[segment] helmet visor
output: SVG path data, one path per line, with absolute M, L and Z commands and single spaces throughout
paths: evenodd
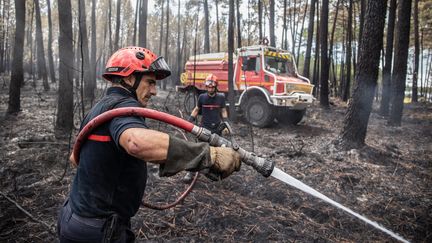
M 205 86 L 211 87 L 215 87 L 216 86 L 216 82 L 213 80 L 206 80 L 204 84 L 205 84 Z
M 153 61 L 149 67 L 149 71 L 154 73 L 156 77 L 157 80 L 163 79 L 171 75 L 171 71 L 168 65 L 163 57 L 158 57 L 157 59 Z

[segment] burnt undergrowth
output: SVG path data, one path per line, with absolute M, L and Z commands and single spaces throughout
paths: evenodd
M 423 104 L 405 105 L 402 127 L 388 127 L 385 120 L 374 112 L 371 116 L 365 147 L 360 149 L 340 150 L 331 143 L 339 134 L 346 107 L 335 100 L 330 110 L 324 110 L 316 106 L 311 107 L 299 126 L 284 126 L 277 124 L 269 129 L 250 128 L 243 123 L 233 123 L 236 140 L 241 146 L 258 154 L 276 160 L 276 166 L 324 194 L 413 242 L 432 242 L 432 193 L 430 189 L 432 158 L 432 106 Z M 241 171 L 221 182 L 212 182 L 203 176 L 199 177 L 197 184 L 188 197 L 174 208 L 162 211 L 142 208 L 132 220 L 132 225 L 138 241 L 221 242 L 265 242 L 269 241 L 286 242 L 393 242 L 392 238 L 337 209 L 309 195 L 271 178 L 264 178 L 244 164 Z M 8 96 L 6 87 L 0 91 L 0 189 L 0 242 L 56 242 L 55 228 L 58 209 L 68 194 L 75 171 L 69 166 L 67 161 L 71 146 L 67 136 L 56 138 L 54 131 L 56 92 L 41 93 L 26 85 L 22 91 L 22 111 L 14 116 L 5 116 Z M 154 203 L 172 202 L 187 186 L 181 180 L 183 173 L 169 178 L 158 178 L 157 167 L 149 166 L 149 178 L 145 200 Z M 154 98 L 150 107 L 177 115 L 183 114 L 182 96 L 175 93 L 160 92 L 160 96 Z M 149 121 L 151 127 L 183 137 L 182 132 L 159 122 Z M 250 142 L 252 130 L 254 143 Z

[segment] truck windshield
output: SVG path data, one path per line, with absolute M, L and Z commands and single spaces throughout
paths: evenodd
M 296 71 L 294 66 L 292 57 L 290 55 L 286 54 L 286 55 L 275 56 L 271 55 L 265 55 L 265 69 L 275 74 L 290 76 L 296 76 Z

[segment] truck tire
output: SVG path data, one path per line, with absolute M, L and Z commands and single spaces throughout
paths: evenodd
M 283 108 L 283 109 L 278 110 L 277 119 L 279 123 L 279 124 L 288 125 L 295 125 L 299 123 L 302 119 L 306 111 L 306 109 L 302 110 L 291 110 L 287 108 Z
M 267 102 L 268 101 L 261 97 L 251 97 L 247 102 L 245 110 L 245 117 L 248 122 L 253 125 L 259 127 L 267 127 L 273 124 L 274 119 L 274 115 L 273 106 Z

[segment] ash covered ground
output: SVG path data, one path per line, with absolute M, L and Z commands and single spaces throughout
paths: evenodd
M 334 100 L 330 110 L 323 110 L 317 105 L 312 106 L 301 123 L 296 126 L 284 126 L 277 124 L 270 128 L 252 128 L 243 122 L 233 123 L 236 141 L 244 148 L 261 156 L 273 159 L 277 167 L 329 197 L 408 239 L 413 242 L 432 242 L 432 192 L 430 188 L 432 172 L 432 104 L 406 104 L 404 112 L 402 127 L 387 127 L 385 119 L 373 112 L 370 118 L 366 147 L 358 150 L 340 151 L 332 143 L 339 134 L 347 105 Z M 132 226 L 139 242 L 222 242 L 395 242 L 392 238 L 342 211 L 318 199 L 289 186 L 273 178 L 265 178 L 244 164 L 240 171 L 220 182 L 213 182 L 201 175 L 189 196 L 174 208 L 162 211 L 142 208 L 132 220 Z M 16 116 L 5 116 L 8 100 L 8 86 L 3 83 L 0 96 L 0 242 L 56 242 L 55 228 L 58 209 L 68 194 L 75 170 L 69 166 L 67 160 L 76 132 L 58 139 L 54 134 L 57 95 L 55 91 L 44 93 L 28 84 L 22 89 L 21 100 L 22 111 Z M 172 202 L 188 186 L 180 181 L 184 173 L 168 178 L 158 178 L 156 166 L 149 165 L 149 179 L 144 200 L 153 204 Z M 182 96 L 173 92 L 161 92 L 153 99 L 149 107 L 176 115 L 182 112 Z M 152 128 L 182 136 L 180 132 L 162 123 L 149 121 Z

